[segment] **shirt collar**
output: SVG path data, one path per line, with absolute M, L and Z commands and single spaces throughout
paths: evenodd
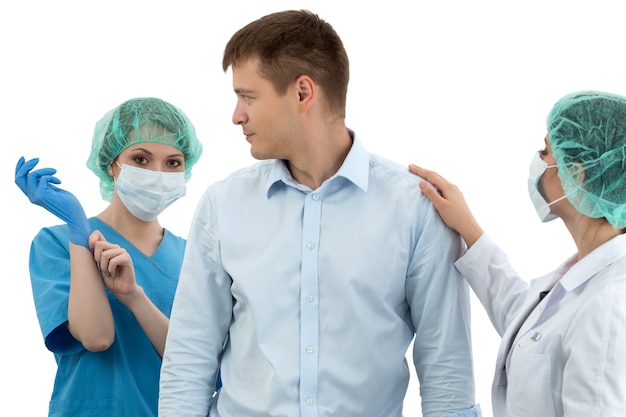
M 341 166 L 335 175 L 325 181 L 322 187 L 337 177 L 343 177 L 352 183 L 367 192 L 369 176 L 369 154 L 361 142 L 353 131 L 348 129 L 353 142 L 352 146 L 349 152 Z M 272 190 L 276 184 L 283 183 L 299 189 L 307 188 L 296 182 L 289 171 L 284 160 L 276 159 L 273 163 L 266 186 L 266 195 L 269 199 Z
M 570 291 L 578 287 L 595 275 L 602 269 L 611 264 L 620 258 L 626 256 L 626 234 L 622 234 L 613 238 L 599 247 L 577 262 L 564 274 L 559 283 L 565 290 Z

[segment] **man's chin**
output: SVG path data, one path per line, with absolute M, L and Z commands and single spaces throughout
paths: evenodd
M 265 155 L 262 153 L 254 150 L 254 148 L 251 148 L 250 153 L 253 158 L 257 160 L 261 160 L 272 159 L 266 155 Z

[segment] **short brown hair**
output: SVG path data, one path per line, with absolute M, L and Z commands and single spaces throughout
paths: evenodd
M 327 98 L 330 109 L 344 118 L 349 74 L 349 61 L 341 39 L 330 24 L 319 18 L 319 16 L 307 10 L 290 10 L 267 15 L 246 25 L 232 36 L 225 48 L 222 64 L 224 71 L 249 59 L 259 58 L 261 75 L 272 83 L 278 94 L 285 94 L 289 85 L 302 75 L 309 75 L 322 89 Z

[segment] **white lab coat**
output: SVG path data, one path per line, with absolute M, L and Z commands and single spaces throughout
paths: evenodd
M 621 235 L 604 244 L 578 262 L 575 255 L 561 265 L 556 271 L 528 283 L 519 277 L 510 265 L 506 256 L 487 235 L 483 235 L 455 264 L 467 280 L 486 310 L 502 341 L 498 354 L 492 389 L 493 417 L 550 417 L 555 416 L 626 417 L 626 291 L 626 235 Z M 540 292 L 550 291 L 538 305 Z

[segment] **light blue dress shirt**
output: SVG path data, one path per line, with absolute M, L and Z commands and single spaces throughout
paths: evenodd
M 368 153 L 355 136 L 352 148 L 338 172 L 315 190 L 294 181 L 283 161 L 269 160 L 245 168 L 210 186 L 199 202 L 191 227 L 172 314 L 161 373 L 159 417 L 207 416 L 236 417 L 282 416 L 400 417 L 409 379 L 409 368 L 404 355 L 415 335 L 413 358 L 420 382 L 423 416 L 476 416 L 481 414 L 474 402 L 474 384 L 471 352 L 469 288 L 452 264 L 463 248 L 459 237 L 446 227 L 418 186 L 419 179 L 402 166 Z M 220 365 L 224 386 L 217 398 L 210 397 Z

